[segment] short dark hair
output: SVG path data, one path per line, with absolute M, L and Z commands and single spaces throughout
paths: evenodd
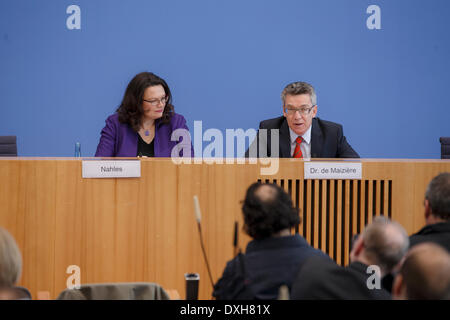
M 244 229 L 248 235 L 255 239 L 262 239 L 270 237 L 274 234 L 284 229 L 293 227 L 300 223 L 299 208 L 294 208 L 291 198 L 282 188 L 275 184 L 265 184 L 258 182 L 251 185 L 246 192 L 246 197 L 243 203 L 242 209 L 244 217 Z M 263 200 L 257 193 L 257 190 L 264 185 L 266 185 L 274 189 L 274 196 Z
M 427 199 L 431 208 L 433 215 L 440 218 L 444 220 L 450 220 L 450 172 L 441 173 L 432 179 L 427 188 L 425 195 L 425 199 Z
M 281 96 L 281 98 L 283 102 L 283 107 L 285 104 L 285 100 L 287 95 L 291 95 L 295 96 L 296 95 L 307 94 L 310 96 L 311 100 L 313 106 L 317 104 L 317 97 L 314 88 L 311 84 L 304 82 L 295 82 L 288 84 L 283 90 Z
M 172 104 L 172 97 L 171 92 L 165 80 L 150 72 L 141 72 L 132 79 L 128 85 L 121 103 L 117 110 L 119 117 L 119 122 L 127 124 L 136 132 L 140 131 L 141 119 L 143 114 L 142 103 L 145 90 L 149 87 L 161 85 L 164 89 L 167 100 L 161 120 L 162 123 L 169 123 L 174 111 L 174 108 Z

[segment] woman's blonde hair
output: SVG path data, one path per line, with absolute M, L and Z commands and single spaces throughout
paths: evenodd
M 9 287 L 13 286 L 17 283 L 19 279 L 21 274 L 22 264 L 22 259 L 21 254 L 16 242 L 9 232 L 5 228 L 0 227 L 0 287 Z

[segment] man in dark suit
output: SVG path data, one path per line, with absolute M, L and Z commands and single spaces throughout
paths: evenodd
M 221 300 L 273 300 L 278 298 L 280 287 L 285 286 L 290 288 L 298 269 L 306 259 L 315 256 L 320 256 L 330 260 L 323 252 L 314 248 L 299 234 L 291 235 L 290 229 L 301 222 L 298 213 L 298 208 L 295 208 L 289 195 L 285 190 L 274 184 L 253 183 L 248 189 L 242 207 L 244 222 L 244 230 L 252 239 L 247 246 L 245 254 L 240 253 L 233 259 L 228 262 L 221 277 L 214 286 L 213 296 Z
M 341 125 L 333 122 L 323 120 L 316 117 L 317 113 L 317 99 L 314 89 L 310 84 L 303 82 L 295 82 L 286 86 L 281 95 L 283 103 L 283 116 L 277 118 L 261 121 L 256 138 L 246 153 L 246 157 L 250 157 L 311 158 L 359 158 L 358 154 L 349 144 L 343 134 L 343 129 Z
M 410 237 L 410 245 L 414 246 L 420 243 L 427 242 L 434 242 L 444 247 L 450 252 L 450 172 L 446 172 L 440 174 L 432 179 L 427 188 L 425 195 L 424 206 L 426 226 Z
M 367 300 L 390 299 L 391 297 L 388 291 L 383 287 L 382 278 L 387 274 L 399 267 L 401 261 L 408 249 L 409 240 L 406 232 L 401 225 L 383 217 L 377 217 L 363 232 L 354 243 L 350 256 L 350 265 L 342 267 L 329 260 L 318 258 L 310 258 L 302 266 L 292 286 L 291 299 L 362 299 Z

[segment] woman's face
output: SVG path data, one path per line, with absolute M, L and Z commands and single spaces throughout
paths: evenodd
M 167 99 L 163 86 L 159 85 L 151 86 L 146 89 L 143 96 L 142 108 L 143 112 L 143 117 L 147 119 L 153 119 L 153 120 L 161 118 L 163 114 L 164 109 L 166 105 Z

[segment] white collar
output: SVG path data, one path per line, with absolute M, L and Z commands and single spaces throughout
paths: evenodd
M 301 136 L 304 142 L 305 142 L 308 144 L 310 144 L 311 136 L 311 132 L 312 124 L 311 124 L 307 131 Z M 289 128 L 291 143 L 294 143 L 296 139 L 298 136 L 290 127 Z

